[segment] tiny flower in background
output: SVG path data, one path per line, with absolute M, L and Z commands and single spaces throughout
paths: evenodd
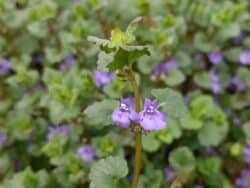
M 58 126 L 50 126 L 48 129 L 47 138 L 50 139 L 51 139 L 54 134 L 60 134 L 65 136 L 66 138 L 68 135 L 68 128 L 64 125 L 60 125 Z
M 244 150 L 244 159 L 246 163 L 250 164 L 250 145 L 245 145 Z
M 244 65 L 250 65 L 250 50 L 243 50 L 245 51 L 241 51 L 240 54 L 239 58 L 239 62 Z
M 2 75 L 6 73 L 10 70 L 10 64 L 8 60 L 4 58 L 1 58 L 0 61 L 0 75 Z
M 250 170 L 248 169 L 243 169 L 241 172 L 241 176 L 236 179 L 235 184 L 237 188 L 244 188 L 248 187 L 249 180 L 248 180 L 250 177 Z
M 63 61 L 59 66 L 60 69 L 63 69 L 71 67 L 72 63 L 73 65 L 74 58 L 72 54 L 70 54 L 66 56 Z
M 235 45 L 239 45 L 242 44 L 243 41 L 245 36 L 244 37 L 244 33 L 241 32 L 238 36 L 234 37 L 232 40 Z
M 98 70 L 94 70 L 92 74 L 92 76 L 97 87 L 100 88 L 101 88 L 110 83 L 111 83 L 114 78 L 115 74 L 114 72 L 107 72 Z
M 200 53 L 196 53 L 195 56 L 195 60 L 198 64 L 201 69 L 204 68 L 205 68 L 205 62 L 203 60 L 202 54 Z
M 152 80 L 156 80 L 156 77 L 160 77 L 160 78 L 165 76 L 167 74 L 168 70 L 172 68 L 176 68 L 177 66 L 176 60 L 174 58 L 170 58 L 172 59 L 169 59 L 163 63 L 154 64 L 152 67 L 152 73 L 153 75 L 151 77 Z
M 203 186 L 201 185 L 195 185 L 194 188 L 203 188 Z
M 241 125 L 242 121 L 240 117 L 236 117 L 232 119 L 234 120 L 233 121 L 234 125 L 238 125 L 236 126 Z
M 88 144 L 78 148 L 76 152 L 78 156 L 79 155 L 80 156 L 82 160 L 88 162 L 93 160 L 96 155 L 94 148 L 93 149 L 92 145 Z
M 139 121 L 141 126 L 146 130 L 157 130 L 162 129 L 166 127 L 166 123 L 167 115 L 164 113 L 157 110 L 158 102 L 159 101 L 155 100 L 145 99 L 144 103 L 144 107 L 142 111 L 139 114 Z
M 232 115 L 233 111 L 232 108 L 225 108 L 224 111 L 228 117 L 229 116 Z
M 164 170 L 165 178 L 168 183 L 170 183 L 175 179 L 176 175 L 176 174 L 174 170 L 171 166 L 167 166 Z
M 124 128 L 128 128 L 130 126 L 131 120 L 137 122 L 138 120 L 138 115 L 132 108 L 132 99 L 129 97 L 125 98 L 121 98 L 120 101 L 120 106 L 113 111 L 112 116 L 112 121 L 113 121 L 115 125 L 120 126 Z
M 221 89 L 219 81 L 219 78 L 215 70 L 213 68 L 210 72 L 211 81 L 210 85 L 210 89 L 211 89 L 213 93 L 218 93 L 222 90 Z
M 222 63 L 223 57 L 221 53 L 217 51 L 212 51 L 214 52 L 210 52 L 208 55 L 208 58 L 211 63 L 215 64 L 219 64 L 221 61 Z
M 0 133 L 0 144 L 5 144 L 7 141 L 7 135 L 5 133 L 1 132 Z
M 216 154 L 216 150 L 212 147 L 206 147 L 205 150 L 206 154 L 210 156 L 215 155 Z
M 233 76 L 230 81 L 231 85 L 236 87 L 239 91 L 241 91 L 245 90 L 246 86 L 243 82 L 242 82 L 235 76 Z

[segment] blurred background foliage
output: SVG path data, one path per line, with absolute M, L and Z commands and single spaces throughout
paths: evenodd
M 130 31 L 126 33 L 130 40 L 136 39 L 137 45 L 148 45 L 151 56 L 142 56 L 134 64 L 142 98 L 153 97 L 159 99 L 161 108 L 168 114 L 167 128 L 143 136 L 143 165 L 139 188 L 156 188 L 169 187 L 176 177 L 182 177 L 184 186 L 192 188 L 196 186 L 212 188 L 250 187 L 249 178 L 250 149 L 248 145 L 250 136 L 250 2 L 246 0 L 196 0 L 153 0 L 15 0 L 0 0 L 0 154 L 0 188 L 19 188 L 88 187 L 91 180 L 91 187 L 110 187 L 115 182 L 117 187 L 129 187 L 133 157 L 132 134 L 127 130 L 121 129 L 112 125 L 111 114 L 121 96 L 132 95 L 132 87 L 117 74 L 110 83 L 98 88 L 92 73 L 97 68 L 105 72 L 111 57 L 96 46 L 87 41 L 88 36 L 97 36 L 101 38 L 110 38 L 111 30 L 119 27 L 123 32 L 134 18 L 141 16 L 142 20 L 137 24 L 136 31 Z M 89 144 L 93 146 L 95 158 L 88 162 L 76 152 L 77 148 Z M 57 130 L 49 137 L 49 127 L 63 127 L 67 131 Z M 169 66 L 166 72 L 161 66 L 166 61 Z M 160 66 L 160 70 L 156 71 L 153 66 Z M 125 59 L 117 57 L 120 63 Z

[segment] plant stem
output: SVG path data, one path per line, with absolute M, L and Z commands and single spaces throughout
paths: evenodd
M 141 143 L 141 132 L 139 131 L 135 133 L 135 153 L 134 166 L 132 182 L 132 188 L 137 188 L 140 173 L 141 165 L 142 152 Z M 130 68 L 129 75 L 129 79 L 134 92 L 135 107 L 135 111 L 138 112 L 140 111 L 140 100 L 139 89 L 135 79 L 134 72 L 133 74 L 132 68 Z

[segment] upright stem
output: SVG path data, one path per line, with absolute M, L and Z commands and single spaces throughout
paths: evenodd
M 135 133 L 135 153 L 134 166 L 132 184 L 131 188 L 137 188 L 140 173 L 141 165 L 142 148 L 141 145 L 141 132 L 139 131 Z M 134 92 L 135 107 L 135 111 L 138 112 L 140 111 L 140 102 L 139 89 L 136 82 L 134 74 L 131 68 L 130 67 L 129 79 Z

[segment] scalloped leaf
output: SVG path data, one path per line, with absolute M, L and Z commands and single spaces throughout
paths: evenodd
M 89 177 L 91 181 L 90 188 L 107 188 L 116 187 L 117 184 L 119 180 L 120 179 L 126 176 L 128 172 L 128 169 L 126 161 L 120 157 L 114 157 L 112 156 L 105 159 L 102 159 L 93 164 L 92 168 L 91 168 Z

